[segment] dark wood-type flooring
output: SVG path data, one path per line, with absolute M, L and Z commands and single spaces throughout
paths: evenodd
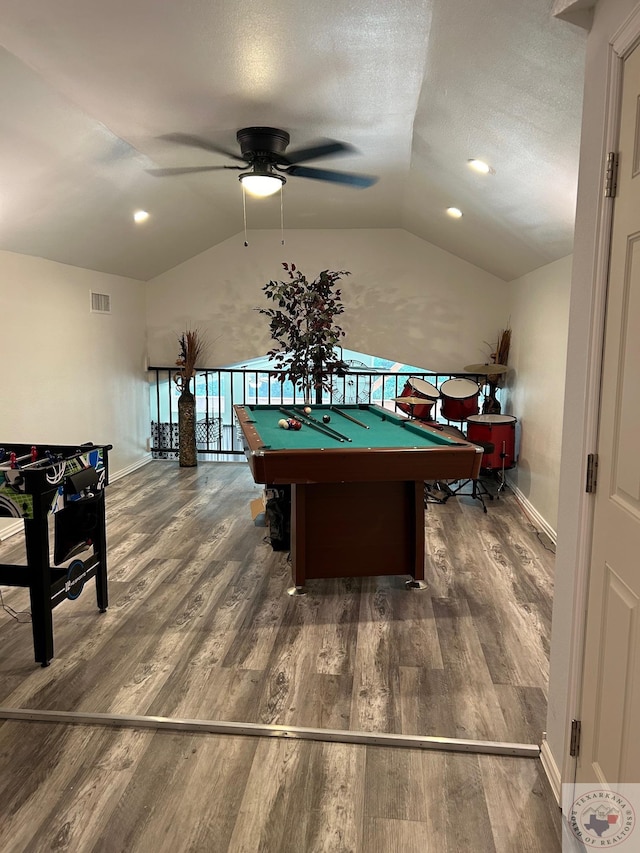
M 179 469 L 175 462 L 154 462 L 109 486 L 107 497 L 110 609 L 98 614 L 92 581 L 77 600 L 64 603 L 54 611 L 55 658 L 47 669 L 34 664 L 30 625 L 0 611 L 0 705 L 4 707 L 162 716 L 538 743 L 545 725 L 553 566 L 553 555 L 507 491 L 483 513 L 479 502 L 461 497 L 427 507 L 427 591 L 407 590 L 401 577 L 309 581 L 305 597 L 286 596 L 291 581 L 286 552 L 274 552 L 264 540 L 268 531 L 252 523 L 248 502 L 261 494 L 244 463 L 201 463 L 196 469 Z M 560 851 L 560 816 L 538 760 L 333 743 L 29 722 L 6 721 L 0 725 L 0 849 L 4 851 L 292 851 L 487 851 Z M 1 562 L 23 562 L 24 538 L 16 535 L 0 546 Z M 4 604 L 18 611 L 29 610 L 26 591 L 2 588 Z

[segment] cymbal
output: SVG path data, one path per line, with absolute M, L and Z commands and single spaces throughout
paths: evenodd
M 410 406 L 413 405 L 426 405 L 433 404 L 435 401 L 428 398 L 415 396 L 399 396 L 392 399 L 398 403 L 404 403 Z
M 464 370 L 471 373 L 479 375 L 479 374 L 486 375 L 496 375 L 506 373 L 509 369 L 507 365 L 495 364 L 473 364 L 465 366 Z

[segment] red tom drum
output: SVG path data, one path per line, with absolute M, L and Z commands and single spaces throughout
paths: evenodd
M 411 405 L 406 403 L 397 402 L 397 407 L 405 413 L 415 418 L 422 420 L 431 420 L 431 410 L 435 402 L 440 396 L 440 392 L 437 387 L 426 381 L 416 377 L 409 377 L 400 396 L 403 397 L 419 397 L 425 400 L 424 404 Z
M 494 414 L 471 415 L 467 420 L 467 438 L 472 443 L 477 442 L 490 443 L 494 445 L 494 452 L 482 454 L 481 468 L 488 470 L 509 469 L 515 466 L 515 429 L 517 420 L 514 416 Z
M 477 414 L 479 410 L 479 400 L 480 388 L 476 382 L 463 378 L 453 378 L 444 382 L 441 387 L 442 402 L 441 413 L 447 420 L 462 421 L 466 420 L 469 416 Z

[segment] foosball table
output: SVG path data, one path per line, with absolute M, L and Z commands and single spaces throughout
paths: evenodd
M 108 606 L 105 506 L 105 489 L 108 483 L 108 453 L 112 445 L 39 445 L 24 444 L 0 445 L 0 517 L 23 518 L 26 549 L 26 565 L 0 564 L 0 585 L 29 588 L 35 661 L 47 667 L 54 655 L 52 611 L 61 602 L 78 598 L 86 581 L 95 576 L 97 606 L 102 613 Z M 50 516 L 53 516 L 53 566 L 50 553 Z M 83 553 L 84 559 L 76 558 Z

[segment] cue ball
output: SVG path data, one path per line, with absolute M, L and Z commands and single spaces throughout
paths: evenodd
M 279 427 L 283 429 L 289 429 L 289 425 L 288 421 L 284 419 L 280 419 L 278 422 Z
M 306 414 L 310 414 L 312 410 L 310 406 L 305 406 L 304 409 L 304 413 Z
M 330 415 L 326 414 L 324 414 L 322 419 L 324 423 L 329 423 L 330 421 Z

